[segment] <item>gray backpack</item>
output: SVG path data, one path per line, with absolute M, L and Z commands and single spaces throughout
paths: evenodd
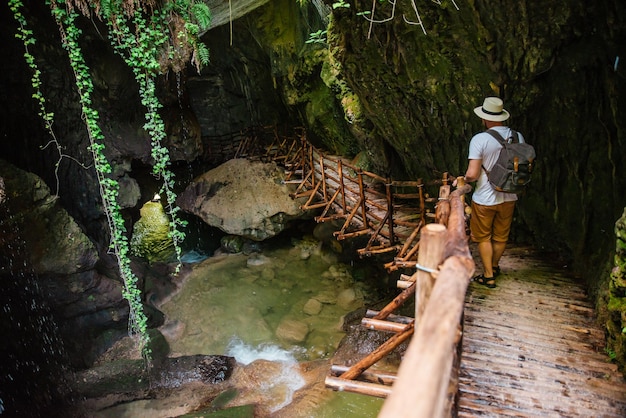
M 533 146 L 524 142 L 519 142 L 519 137 L 517 132 L 512 130 L 512 135 L 507 141 L 495 130 L 489 129 L 486 132 L 493 136 L 502 146 L 499 156 L 495 164 L 489 172 L 483 165 L 483 168 L 487 174 L 489 181 L 496 191 L 519 194 L 523 192 L 530 181 L 536 155 Z

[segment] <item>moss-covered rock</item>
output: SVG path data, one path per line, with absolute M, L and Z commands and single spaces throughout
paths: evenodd
M 607 342 L 607 349 L 615 359 L 619 366 L 622 372 L 626 371 L 626 207 L 623 214 L 615 225 L 616 247 L 614 267 L 611 273 L 607 301 L 608 318 L 606 324 L 608 337 Z
M 160 200 L 156 199 L 152 201 L 146 202 L 140 210 L 140 218 L 135 224 L 133 228 L 133 233 L 131 241 L 131 250 L 134 255 L 146 258 L 149 262 L 162 261 L 171 261 L 175 254 L 174 244 L 169 234 L 170 230 L 170 223 Z

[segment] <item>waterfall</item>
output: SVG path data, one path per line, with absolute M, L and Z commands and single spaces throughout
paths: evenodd
M 24 241 L 20 234 L 17 217 L 11 216 L 6 199 L 4 203 L 0 199 L 0 283 L 2 283 L 0 294 L 0 354 L 3 358 L 0 362 L 0 417 L 54 417 L 61 413 L 62 400 L 66 394 L 64 380 L 64 366 L 65 350 L 58 333 L 58 328 L 37 284 L 38 278 L 28 266 L 24 249 Z

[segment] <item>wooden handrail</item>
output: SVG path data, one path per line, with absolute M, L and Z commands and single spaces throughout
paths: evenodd
M 384 308 L 364 320 L 365 326 L 395 334 L 376 350 L 352 366 L 335 370 L 326 380 L 327 386 L 339 390 L 350 390 L 374 396 L 387 397 L 379 416 L 383 418 L 420 418 L 443 417 L 451 414 L 458 376 L 461 323 L 466 291 L 475 266 L 467 244 L 464 210 L 464 195 L 472 189 L 458 178 L 458 189 L 450 193 L 451 178 L 444 172 L 441 179 L 424 183 L 421 178 L 416 181 L 393 181 L 347 163 L 340 158 L 326 155 L 307 142 L 304 133 L 300 136 L 301 146 L 296 150 L 295 141 L 290 146 L 275 133 L 274 139 L 267 151 L 266 156 L 274 157 L 285 150 L 288 154 L 277 161 L 300 161 L 292 165 L 301 173 L 302 181 L 293 196 L 309 197 L 303 208 L 324 208 L 317 221 L 344 218 L 343 228 L 334 235 L 341 239 L 371 234 L 366 249 L 359 250 L 359 254 L 376 254 L 392 250 L 400 250 L 391 267 L 417 267 L 417 272 L 411 277 L 406 276 L 404 291 Z M 405 354 L 396 378 L 386 377 L 382 387 L 380 372 L 367 372 L 369 367 L 411 336 L 412 340 Z M 398 306 L 414 294 L 416 295 L 416 318 L 405 323 L 386 320 Z M 439 198 L 428 195 L 424 186 L 439 186 Z M 436 203 L 435 213 L 427 213 L 426 203 Z M 349 224 L 356 225 L 357 231 L 347 232 Z M 332 206 L 336 215 L 327 216 Z M 373 246 L 376 239 L 384 245 Z M 378 190 L 376 185 L 384 186 L 384 191 Z M 427 219 L 437 222 L 428 225 Z M 354 380 L 361 375 L 362 382 Z M 392 390 L 387 386 L 393 381 Z M 316 196 L 322 200 L 314 202 Z
M 461 334 L 460 325 L 464 307 L 465 296 L 475 265 L 468 248 L 464 226 L 463 203 L 460 197 L 472 188 L 466 185 L 452 193 L 450 199 L 451 209 L 448 224 L 448 235 L 444 252 L 445 261 L 439 271 L 436 281 L 417 327 L 399 369 L 395 383 L 380 412 L 379 418 L 429 418 L 450 416 L 452 408 L 450 382 L 455 381 L 454 374 L 458 374 L 458 370 L 453 370 L 458 362 L 456 346 L 460 343 Z M 421 247 L 429 245 L 427 240 L 420 243 Z

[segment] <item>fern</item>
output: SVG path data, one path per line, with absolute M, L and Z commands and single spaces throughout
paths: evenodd
M 199 42 L 197 45 L 197 50 L 198 58 L 200 61 L 202 65 L 207 65 L 210 61 L 210 53 L 208 47 L 203 43 Z
M 212 16 L 211 12 L 209 8 L 206 4 L 202 3 L 194 3 L 191 7 L 191 14 L 195 20 L 196 20 L 201 31 L 207 30 L 210 25 L 212 20 Z

